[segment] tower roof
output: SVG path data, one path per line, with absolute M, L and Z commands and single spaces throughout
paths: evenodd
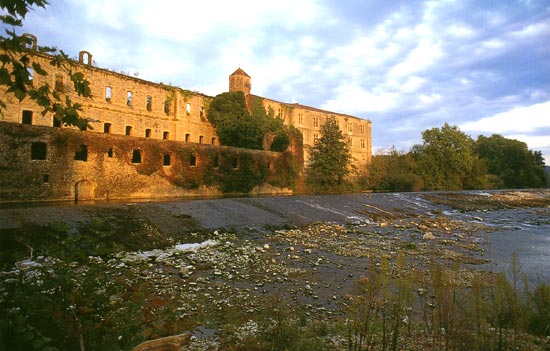
M 250 78 L 250 76 L 243 70 L 239 67 L 236 71 L 231 74 L 230 76 L 239 75 L 243 75 Z

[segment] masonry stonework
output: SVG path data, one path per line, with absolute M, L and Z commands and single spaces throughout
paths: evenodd
M 67 74 L 49 64 L 51 57 L 32 49 L 27 52 L 33 62 L 39 63 L 49 74 L 45 76 L 32 74 L 33 84 L 37 86 L 47 83 L 56 90 L 68 94 L 73 101 L 82 104 L 82 117 L 90 121 L 91 130 L 80 131 L 62 126 L 50 114 L 42 115 L 41 108 L 28 98 L 20 102 L 11 95 L 1 91 L 7 106 L 0 118 L 0 201 L 78 199 L 103 199 L 133 197 L 154 198 L 180 196 L 220 194 L 220 186 L 206 186 L 203 177 L 219 169 L 219 158 L 227 160 L 243 153 L 257 169 L 268 165 L 269 173 L 265 186 L 254 188 L 257 193 L 291 193 L 289 183 L 283 179 L 288 173 L 288 168 L 296 168 L 291 173 L 300 173 L 302 163 L 290 165 L 286 154 L 228 148 L 220 146 L 215 129 L 208 121 L 207 113 L 212 97 L 196 92 L 146 80 L 92 66 L 92 53 L 81 51 L 76 67 L 91 84 L 92 100 L 77 96 Z M 307 164 L 311 148 L 319 136 L 321 127 L 328 116 L 335 116 L 339 122 L 340 128 L 351 144 L 355 165 L 360 171 L 371 161 L 371 121 L 293 103 L 284 103 L 251 94 L 251 77 L 239 68 L 229 78 L 229 91 L 243 91 L 249 102 L 251 98 L 260 98 L 267 110 L 273 110 L 275 117 L 283 119 L 285 124 L 294 126 L 303 133 L 303 148 L 290 147 L 288 153 L 301 153 L 293 158 Z

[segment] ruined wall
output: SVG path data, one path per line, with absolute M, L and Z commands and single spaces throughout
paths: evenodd
M 0 122 L 0 201 L 59 200 L 87 199 L 152 198 L 220 195 L 224 193 L 233 193 L 248 186 L 251 193 L 271 194 L 292 192 L 289 188 L 293 186 L 296 178 L 289 177 L 285 170 L 294 170 L 293 158 L 290 154 L 238 149 L 234 148 L 108 134 L 92 133 L 64 128 L 57 128 Z
M 212 98 L 202 94 L 170 86 L 150 82 L 126 75 L 82 64 L 77 67 L 91 84 L 92 99 L 84 99 L 77 96 L 67 74 L 49 64 L 51 57 L 43 54 L 34 53 L 30 55 L 32 62 L 39 63 L 48 73 L 47 77 L 33 74 L 33 84 L 37 86 L 47 83 L 58 91 L 68 93 L 73 101 L 81 103 L 83 109 L 81 116 L 90 120 L 93 132 L 136 136 L 157 139 L 165 139 L 218 145 L 216 132 L 207 119 L 206 112 Z M 41 115 L 42 109 L 29 99 L 25 99 L 21 103 L 10 94 L 4 94 L 8 106 L 0 117 L 1 121 L 47 126 L 56 126 L 52 114 Z

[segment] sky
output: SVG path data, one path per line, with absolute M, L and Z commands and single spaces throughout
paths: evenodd
M 22 31 L 36 35 L 40 46 L 55 46 L 75 58 L 82 49 L 90 52 L 97 66 L 129 74 L 146 80 L 168 84 L 214 96 L 228 90 L 228 76 L 240 66 L 252 77 L 252 93 L 279 101 L 307 105 L 331 111 L 352 115 L 372 121 L 373 154 L 392 147 L 405 151 L 422 142 L 421 132 L 449 123 L 474 138 L 496 134 L 525 142 L 533 151 L 542 151 L 546 164 L 550 166 L 550 2 L 546 0 L 432 0 L 428 1 L 332 0 L 279 0 L 275 1 L 231 0 L 170 1 L 166 0 L 50 0 L 46 9 L 35 9 L 26 17 Z

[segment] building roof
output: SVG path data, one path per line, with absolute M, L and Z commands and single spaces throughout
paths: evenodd
M 239 67 L 236 71 L 231 74 L 230 76 L 239 75 L 243 75 L 250 78 L 250 76 L 243 70 Z

